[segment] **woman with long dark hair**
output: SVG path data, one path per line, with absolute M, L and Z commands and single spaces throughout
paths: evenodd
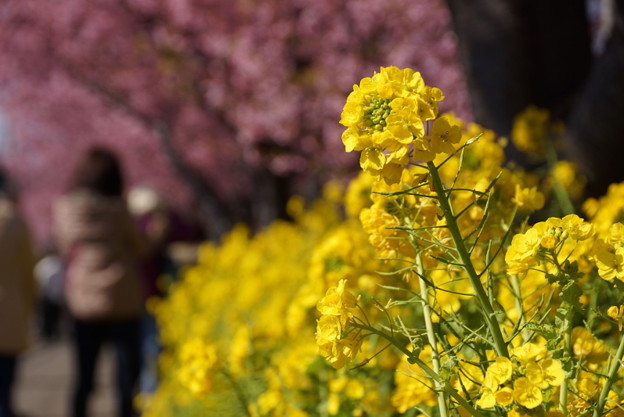
M 122 170 L 115 154 L 105 148 L 94 148 L 88 152 L 77 168 L 68 193 L 61 197 L 55 206 L 55 233 L 59 250 L 66 262 L 65 295 L 68 310 L 74 324 L 73 335 L 76 357 L 76 374 L 71 405 L 72 417 L 83 417 L 87 416 L 88 400 L 93 389 L 95 371 L 98 357 L 104 342 L 112 342 L 115 351 L 117 364 L 118 408 L 120 417 L 129 417 L 133 415 L 133 403 L 140 362 L 140 320 L 143 302 L 141 283 L 137 266 L 144 246 L 123 198 L 124 184 Z

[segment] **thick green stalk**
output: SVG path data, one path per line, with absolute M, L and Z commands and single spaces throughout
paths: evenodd
M 422 266 L 422 259 L 418 255 L 416 259 L 419 278 L 419 282 L 422 306 L 427 335 L 428 342 L 431 348 L 431 355 L 433 370 L 436 374 L 439 374 L 440 366 L 439 355 L 437 349 L 437 343 L 431 317 L 431 311 L 429 301 L 428 287 L 426 282 L 422 277 L 424 270 Z M 447 397 L 440 382 L 434 379 L 434 383 L 438 397 L 438 401 L 440 412 L 440 417 L 448 417 L 447 402 Z
M 561 308 L 566 312 L 558 317 L 562 317 L 562 324 L 560 328 L 564 338 L 564 344 L 563 348 L 565 353 L 565 357 L 568 361 L 572 353 L 572 321 L 574 314 L 574 308 L 569 301 L 569 290 L 564 289 L 562 293 L 562 300 Z M 563 288 L 567 288 L 571 280 L 570 276 L 567 276 L 563 267 L 559 262 L 557 253 L 553 252 L 551 255 L 552 264 L 556 266 L 560 284 Z M 567 413 L 568 386 L 568 378 L 566 377 L 563 381 L 560 387 L 559 405 L 561 410 L 565 413 Z
M 427 164 L 436 193 L 438 201 L 442 209 L 449 230 L 456 246 L 456 248 L 475 293 L 477 298 L 483 309 L 484 316 L 489 330 L 492 335 L 495 349 L 497 354 L 502 357 L 509 357 L 507 346 L 505 342 L 498 322 L 495 316 L 494 310 L 490 302 L 486 292 L 474 267 L 459 228 L 445 188 L 439 175 L 437 168 L 433 162 L 428 162 Z
M 593 417 L 599 417 L 603 415 L 604 408 L 606 404 L 608 398 L 608 394 L 611 388 L 617 377 L 617 372 L 621 365 L 622 359 L 624 356 L 624 337 L 621 337 L 620 344 L 611 364 L 607 377 L 607 379 L 604 384 L 596 406 L 594 410 Z

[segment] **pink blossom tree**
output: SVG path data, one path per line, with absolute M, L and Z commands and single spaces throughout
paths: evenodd
M 327 0 L 262 1 L 230 0 L 59 0 L 50 3 L 33 0 L 5 0 L 0 6 L 0 106 L 7 119 L 13 141 L 5 152 L 5 160 L 19 182 L 27 215 L 35 222 L 40 238 L 48 232 L 50 202 L 63 190 L 76 159 L 89 146 L 100 143 L 119 151 L 131 184 L 148 183 L 179 207 L 196 202 L 211 238 L 218 236 L 238 220 L 260 225 L 280 215 L 286 198 L 296 192 L 313 196 L 323 181 L 352 173 L 354 158 L 344 152 L 338 122 L 345 98 L 352 85 L 381 66 L 393 65 L 420 70 L 428 83 L 448 93 L 443 108 L 468 118 L 467 92 L 456 58 L 456 46 L 447 9 L 441 0 L 350 0 L 339 2 Z

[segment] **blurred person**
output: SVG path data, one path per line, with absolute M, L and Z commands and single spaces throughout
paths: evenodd
M 117 370 L 118 417 L 134 416 L 133 403 L 140 365 L 140 338 L 142 303 L 143 298 L 138 263 L 144 249 L 144 244 L 129 212 L 123 197 L 124 184 L 122 170 L 115 154 L 103 148 L 92 148 L 77 167 L 69 192 L 60 198 L 54 206 L 55 232 L 59 251 L 65 262 L 65 302 L 73 323 L 73 339 L 76 357 L 74 382 L 71 406 L 71 417 L 83 417 L 87 415 L 88 401 L 94 387 L 94 377 L 98 356 L 105 342 L 111 342 L 115 350 Z
M 132 188 L 128 194 L 128 204 L 138 226 L 148 245 L 147 253 L 141 264 L 141 269 L 146 303 L 142 321 L 142 364 L 140 376 L 140 391 L 147 394 L 152 393 L 156 390 L 158 382 L 158 357 L 161 351 L 161 347 L 156 320 L 150 308 L 152 299 L 164 296 L 166 291 L 165 277 L 170 281 L 176 279 L 178 266 L 185 264 L 192 263 L 197 249 L 196 242 L 200 240 L 199 229 L 181 216 L 168 206 L 159 194 L 151 187 L 143 185 Z
M 35 275 L 39 290 L 39 306 L 38 329 L 39 334 L 42 339 L 47 342 L 51 342 L 58 339 L 61 335 L 61 327 L 63 315 L 64 297 L 64 266 L 63 261 L 54 248 L 47 248 L 35 266 Z
M 4 171 L 0 169 L 0 326 L 0 417 L 13 417 L 12 400 L 12 392 L 15 379 L 18 357 L 28 346 L 31 321 L 35 315 L 37 295 L 34 274 L 35 255 L 31 242 L 30 233 L 27 225 L 17 210 L 8 182 L 7 176 Z
M 128 202 L 131 213 L 135 218 L 138 228 L 148 242 L 148 249 L 141 265 L 144 295 L 146 302 L 142 317 L 141 340 L 141 347 L 142 359 L 139 380 L 139 389 L 141 393 L 149 394 L 155 391 L 158 381 L 158 365 L 157 360 L 161 350 L 160 340 L 156 320 L 149 310 L 148 301 L 152 297 L 159 297 L 162 292 L 158 281 L 168 270 L 168 260 L 166 254 L 166 238 L 168 226 L 168 214 L 160 197 L 153 189 L 145 186 L 132 188 L 128 194 Z

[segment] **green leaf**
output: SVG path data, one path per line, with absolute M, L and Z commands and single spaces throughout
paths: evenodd
M 458 360 L 453 356 L 447 359 L 441 366 L 439 372 L 439 376 L 445 381 L 449 381 L 451 377 L 457 374 L 457 370 L 456 369 Z

